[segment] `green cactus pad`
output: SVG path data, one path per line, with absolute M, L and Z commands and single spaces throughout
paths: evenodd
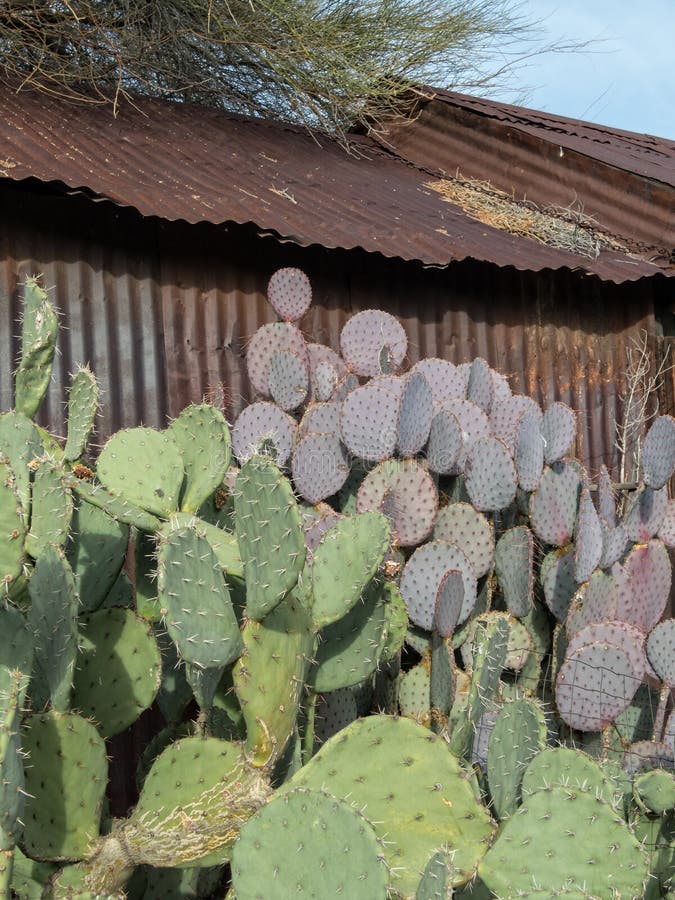
M 74 462 L 82 456 L 94 425 L 98 404 L 99 389 L 95 377 L 87 365 L 78 369 L 72 380 L 69 392 L 68 411 L 68 423 L 67 438 L 63 453 L 63 457 L 66 462 Z
M 385 634 L 385 641 L 381 648 L 380 655 L 380 661 L 385 662 L 396 657 L 405 642 L 408 623 L 407 611 L 405 606 L 405 602 L 397 586 L 391 582 L 385 582 L 383 589 L 386 595 L 385 613 L 386 617 Z
M 161 525 L 161 520 L 145 510 L 129 502 L 124 498 L 116 496 L 99 485 L 94 485 L 86 481 L 74 477 L 67 481 L 67 485 L 84 501 L 99 508 L 112 518 L 121 523 L 133 526 L 143 531 L 153 532 L 159 529 Z
M 431 682 L 428 658 L 400 675 L 399 681 L 399 708 L 401 715 L 417 722 L 426 727 L 430 727 L 432 719 L 431 708 Z
M 31 630 L 28 626 L 25 618 L 19 611 L 11 606 L 0 605 L 0 698 L 10 694 L 15 672 L 20 672 L 22 677 L 21 690 L 19 696 L 19 706 L 23 707 L 28 686 L 33 662 L 33 640 Z
M 319 692 L 330 691 L 357 684 L 376 671 L 382 645 L 386 637 L 386 618 L 385 599 L 381 584 L 370 583 L 363 597 L 348 613 L 337 621 L 327 626 L 320 632 L 316 658 L 317 666 L 311 675 L 314 689 Z
M 234 499 L 237 537 L 246 580 L 246 615 L 253 619 L 262 620 L 295 585 L 304 563 L 306 551 L 299 507 L 290 484 L 271 460 L 263 456 L 253 456 L 244 464 L 237 478 Z
M 527 699 L 519 699 L 505 704 L 499 713 L 489 738 L 487 758 L 487 772 L 494 813 L 502 820 L 511 816 L 517 810 L 521 797 L 521 785 L 525 769 L 533 758 L 543 749 L 546 739 L 546 724 L 542 710 L 535 702 Z
M 22 853 L 19 847 L 16 847 L 14 853 L 14 861 L 11 886 L 13 896 L 20 900 L 41 900 L 45 895 L 45 889 L 56 868 L 54 864 L 37 862 L 29 858 Z
M 44 290 L 38 284 L 36 278 L 27 278 L 24 288 L 23 303 L 22 354 L 15 378 L 15 408 L 31 418 L 35 415 L 49 387 L 56 345 L 58 325 L 57 315 Z
M 52 707 L 64 713 L 69 707 L 77 650 L 77 615 L 79 601 L 72 572 L 63 552 L 59 547 L 48 546 L 36 563 L 29 585 L 31 603 L 29 625 L 33 633 L 36 661 L 48 686 Z
M 9 463 L 14 477 L 14 483 L 22 508 L 27 511 L 30 507 L 30 487 L 31 475 L 29 463 L 43 455 L 44 451 L 38 430 L 33 421 L 19 411 L 11 410 L 0 415 L 0 459 Z
M 655 815 L 660 815 L 675 810 L 675 773 L 662 769 L 656 769 L 637 775 L 634 782 L 634 790 L 636 798 L 649 812 Z
M 596 796 L 600 796 L 607 802 L 617 807 L 623 803 L 622 785 L 608 772 L 604 772 L 599 763 L 581 751 L 569 747 L 561 746 L 546 748 L 536 755 L 529 763 L 522 777 L 521 789 L 523 800 L 527 801 L 530 795 L 538 791 L 547 790 L 553 787 L 564 787 L 572 790 L 579 789 Z
M 207 540 L 215 554 L 222 569 L 225 574 L 234 578 L 244 579 L 244 571 L 236 536 L 231 532 L 188 513 L 179 512 L 173 515 L 167 527 L 171 529 L 184 526 L 193 527 L 203 537 Z
M 262 765 L 279 757 L 294 730 L 307 672 L 314 655 L 316 638 L 310 617 L 301 602 L 291 592 L 261 623 L 250 619 L 243 627 L 244 652 L 235 664 L 233 671 L 235 690 L 240 703 L 246 724 L 248 749 L 254 753 L 254 764 Z
M 126 851 L 135 863 L 164 867 L 195 866 L 204 867 L 226 862 L 241 825 L 267 800 L 270 788 L 260 772 L 249 767 L 240 745 L 218 739 L 195 736 L 176 741 L 164 750 L 151 766 L 132 817 L 121 826 L 121 835 Z
M 12 472 L 8 464 L 0 458 L 0 593 L 4 594 L 21 574 L 24 557 L 24 541 L 25 531 L 24 514 L 14 482 Z
M 218 559 L 205 537 L 195 527 L 181 527 L 175 530 L 169 522 L 160 536 L 158 555 L 158 596 L 161 607 L 165 613 L 168 632 L 177 645 L 180 655 L 185 661 L 207 668 L 216 668 L 228 665 L 238 657 L 242 649 L 238 623 Z
M 26 536 L 25 543 L 26 552 L 35 559 L 50 545 L 63 546 L 66 542 L 73 511 L 72 493 L 66 487 L 61 473 L 48 459 L 39 464 L 35 472 L 32 490 L 31 515 L 30 530 Z
M 104 487 L 112 494 L 157 516 L 167 517 L 178 508 L 179 497 L 184 478 L 183 460 L 179 449 L 170 433 L 155 431 L 149 427 L 120 430 L 108 440 L 100 454 L 97 464 L 97 475 Z
M 644 884 L 648 874 L 646 854 L 612 806 L 594 794 L 562 787 L 555 787 L 532 794 L 503 826 L 495 843 L 479 864 L 478 873 L 487 886 L 500 897 L 517 896 L 517 890 L 526 891 L 545 884 L 551 893 L 557 889 L 582 889 L 601 897 L 617 896 L 625 900 L 642 900 Z
M 81 603 L 82 611 L 89 612 L 98 609 L 105 599 L 120 575 L 126 554 L 129 540 L 129 527 L 113 519 L 98 507 L 80 500 L 75 508 L 71 524 L 70 539 L 65 551 L 72 569 Z
M 288 785 L 326 790 L 338 797 L 347 799 L 358 809 L 366 812 L 378 836 L 384 838 L 386 859 L 391 871 L 390 888 L 404 896 L 414 895 L 420 876 L 433 852 L 446 844 L 454 853 L 453 884 L 460 884 L 468 879 L 486 850 L 493 833 L 493 823 L 480 803 L 474 776 L 462 767 L 449 751 L 446 742 L 410 720 L 377 715 L 358 720 L 331 739 L 294 777 Z
M 0 868 L 4 854 L 13 850 L 16 840 L 21 836 L 22 824 L 21 817 L 24 809 L 25 791 L 24 765 L 21 744 L 20 726 L 21 714 L 20 702 L 23 689 L 23 677 L 21 671 L 17 669 L 11 671 L 0 669 L 0 685 L 2 689 L 0 696 Z
M 327 531 L 313 555 L 312 576 L 312 617 L 317 627 L 323 627 L 337 621 L 355 605 L 383 562 L 390 546 L 391 528 L 386 518 L 378 512 L 365 512 L 340 520 Z
M 124 730 L 137 719 L 140 714 L 151 705 L 159 689 L 161 668 L 160 653 L 149 624 L 139 619 L 130 609 L 108 608 L 81 617 L 80 648 L 77 659 L 72 700 L 72 706 L 93 719 L 101 735 L 108 738 Z
M 222 413 L 215 407 L 209 404 L 187 406 L 167 429 L 167 433 L 173 439 L 180 453 L 186 477 L 180 505 L 184 512 L 195 513 L 204 502 L 220 485 L 229 466 L 231 455 L 231 440 L 228 426 Z
M 382 843 L 367 818 L 347 801 L 340 800 L 321 791 L 298 788 L 273 799 L 245 824 L 232 854 L 232 881 L 238 900 L 284 900 L 296 894 L 318 900 L 332 896 L 344 896 L 354 900 L 386 900 L 388 876 Z
M 100 814 L 107 781 L 107 765 L 105 744 L 93 725 L 78 715 L 51 712 L 29 718 L 22 745 L 32 761 L 26 772 L 26 793 L 24 844 L 27 853 L 39 859 L 48 860 L 81 859 L 86 855 L 92 840 L 98 835 Z
M 436 851 L 427 864 L 421 878 L 415 894 L 415 900 L 446 900 L 453 897 L 452 888 L 452 873 L 454 868 L 452 851 L 448 849 Z

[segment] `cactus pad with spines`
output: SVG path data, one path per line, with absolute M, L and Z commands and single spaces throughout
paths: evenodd
M 397 428 L 397 451 L 401 457 L 408 458 L 415 456 L 425 445 L 429 436 L 433 414 L 433 397 L 431 389 L 427 381 L 420 372 L 412 372 L 406 376 L 399 409 Z
M 560 717 L 572 728 L 582 731 L 600 731 L 617 717 L 630 703 L 643 677 L 643 672 L 637 672 L 627 653 L 611 644 L 596 642 L 581 646 L 573 653 L 567 656 L 557 675 L 555 691 L 556 706 Z
M 414 546 L 422 542 L 429 534 L 434 525 L 438 508 L 438 491 L 431 477 L 416 460 L 404 460 L 390 459 L 381 463 L 367 474 L 358 491 L 357 498 L 357 512 L 384 511 L 383 504 L 388 504 L 388 517 L 392 523 L 394 538 L 400 546 Z
M 534 585 L 533 569 L 534 543 L 532 532 L 522 524 L 504 532 L 497 542 L 494 555 L 495 572 L 502 590 L 505 604 L 512 615 L 519 617 L 526 616 L 532 608 Z
M 78 599 L 73 574 L 62 550 L 54 546 L 48 546 L 37 561 L 29 585 L 31 601 L 29 624 L 33 634 L 36 662 L 48 686 L 52 707 L 64 713 L 69 707 L 77 649 L 77 623 Z
M 283 467 L 290 457 L 297 426 L 295 420 L 273 403 L 261 401 L 248 405 L 238 417 L 232 431 L 232 449 L 239 463 L 243 465 L 253 456 L 258 453 L 262 445 L 268 442 L 272 444 L 277 465 Z
M 149 624 L 136 617 L 130 609 L 108 608 L 81 617 L 80 645 L 76 665 L 72 702 L 73 707 L 91 718 L 102 736 L 108 738 L 123 731 L 137 719 L 144 710 L 150 707 L 159 689 L 161 669 L 160 652 Z
M 50 545 L 63 546 L 66 542 L 73 511 L 73 501 L 71 492 L 67 489 L 59 469 L 49 460 L 45 459 L 38 465 L 34 475 L 31 503 L 31 527 L 25 539 L 25 549 L 35 560 Z
M 661 622 L 654 627 L 647 638 L 646 649 L 649 661 L 661 680 L 670 685 L 675 685 L 675 619 L 670 618 Z
M 21 574 L 24 557 L 25 522 L 24 513 L 9 465 L 0 458 L 0 589 L 4 594 Z
M 308 403 L 298 427 L 296 440 L 300 441 L 306 435 L 312 433 L 323 434 L 332 433 L 339 436 L 340 404 L 335 401 Z
M 106 745 L 92 724 L 76 714 L 52 712 L 30 717 L 23 738 L 23 748 L 30 757 L 31 765 L 26 771 L 26 792 L 24 843 L 27 853 L 39 859 L 49 860 L 80 859 L 85 856 L 97 834 L 107 779 Z
M 257 329 L 249 342 L 246 355 L 247 369 L 250 381 L 256 391 L 265 397 L 269 396 L 270 392 L 268 380 L 270 365 L 275 353 L 282 351 L 289 351 L 295 353 L 307 364 L 309 359 L 306 342 L 302 334 L 294 325 L 284 322 L 277 322 L 264 325 Z
M 661 618 L 666 607 L 670 593 L 672 580 L 672 568 L 667 550 L 661 541 L 654 539 L 645 544 L 635 545 L 626 558 L 622 568 L 617 562 L 612 570 L 617 583 L 617 618 L 636 625 L 644 631 L 649 632 Z
M 400 387 L 393 378 L 386 376 L 372 381 L 351 391 L 342 402 L 340 418 L 341 437 L 349 451 L 357 457 L 370 461 L 381 461 L 393 455 L 396 443 L 398 415 L 400 404 Z
M 642 450 L 642 465 L 646 484 L 656 490 L 666 485 L 675 472 L 675 418 L 668 415 L 663 415 L 656 418 L 652 424 L 645 438 Z
M 628 537 L 632 542 L 646 542 L 656 535 L 660 527 L 668 506 L 668 493 L 666 487 L 655 490 L 646 485 L 640 488 L 633 496 L 623 519 L 623 523 Z
M 538 884 L 547 886 L 548 897 L 557 889 L 584 889 L 601 897 L 609 897 L 611 891 L 625 900 L 641 900 L 648 871 L 646 853 L 611 805 L 592 793 L 560 787 L 533 793 L 503 826 L 497 839 L 479 865 L 478 873 L 487 886 L 499 896 L 514 897 L 518 890 L 526 891 Z
M 432 419 L 426 453 L 429 469 L 433 472 L 443 475 L 456 471 L 457 463 L 463 456 L 463 447 L 462 430 L 458 420 L 450 411 L 441 409 L 436 413 Z
M 550 465 L 563 459 L 573 446 L 576 434 L 577 423 L 575 412 L 562 402 L 555 402 L 545 410 L 541 426 L 541 432 L 545 449 L 545 463 Z
M 520 416 L 516 432 L 515 449 L 514 455 L 519 485 L 523 491 L 535 491 L 539 486 L 544 466 L 544 444 L 541 432 L 542 413 L 536 406 L 526 406 Z
M 600 519 L 591 498 L 590 492 L 586 486 L 581 491 L 579 504 L 574 557 L 574 577 L 577 582 L 582 583 L 587 581 L 601 561 L 603 549 L 603 536 Z
M 437 516 L 433 534 L 434 539 L 440 539 L 456 545 L 466 554 L 478 579 L 487 573 L 493 565 L 495 548 L 492 523 L 469 503 L 459 502 L 447 504 L 440 509 Z
M 329 347 L 315 343 L 308 343 L 307 348 L 308 352 L 310 376 L 310 394 L 312 398 L 321 401 L 332 399 L 338 385 L 347 375 L 347 366 L 339 355 Z M 324 374 L 319 374 L 320 367 Z
M 45 454 L 38 429 L 33 421 L 16 409 L 0 414 L 0 462 L 9 464 L 15 487 L 22 508 L 27 511 L 30 507 L 31 475 L 31 463 Z M 6 480 L 7 474 L 0 479 L 3 484 Z
M 88 612 L 97 609 L 102 603 L 118 577 L 124 562 L 129 540 L 129 530 L 127 526 L 116 521 L 99 508 L 80 499 L 74 508 L 70 531 L 70 539 L 66 546 L 66 555 L 73 572 L 82 610 Z
M 76 372 L 72 379 L 69 390 L 67 438 L 63 453 L 64 461 L 72 463 L 81 457 L 93 429 L 98 406 L 99 391 L 97 381 L 88 366 L 81 366 Z
M 410 720 L 377 715 L 356 721 L 329 740 L 309 763 L 296 774 L 289 785 L 325 789 L 335 796 L 347 798 L 356 808 L 365 810 L 377 834 L 385 840 L 385 857 L 391 870 L 390 887 L 404 896 L 413 894 L 428 859 L 439 846 L 447 844 L 454 853 L 453 883 L 460 884 L 466 881 L 485 852 L 493 831 L 493 824 L 480 803 L 473 774 L 464 769 L 448 750 L 445 741 Z M 382 790 L 382 771 L 387 771 L 387 786 Z
M 195 514 L 199 508 L 221 484 L 230 463 L 231 453 L 231 440 L 228 426 L 222 413 L 215 406 L 205 403 L 186 407 L 170 425 L 167 431 L 179 449 L 185 474 L 185 482 L 182 493 L 180 505 L 181 510 Z
M 396 318 L 384 311 L 369 309 L 360 312 L 351 317 L 342 329 L 340 337 L 340 347 L 343 358 L 351 371 L 358 375 L 374 377 L 381 372 L 380 359 L 381 351 L 386 347 L 390 354 L 393 367 L 400 367 L 407 352 L 407 338 L 403 328 Z
M 222 570 L 213 549 L 196 527 L 185 526 L 174 529 L 170 525 L 164 529 L 159 541 L 157 565 L 158 571 L 158 600 L 166 620 L 167 629 L 184 660 L 206 668 L 214 668 L 227 665 L 238 657 L 242 649 L 239 627 Z
M 389 549 L 391 540 L 391 530 L 386 518 L 377 512 L 365 512 L 340 520 L 326 532 L 314 553 L 311 577 L 312 598 L 311 615 L 317 628 L 322 628 L 340 619 L 358 602 L 362 594 L 381 566 Z
M 56 313 L 47 296 L 47 292 L 40 287 L 35 278 L 27 278 L 24 287 L 23 296 L 22 353 L 15 376 L 15 408 L 30 418 L 36 414 L 48 389 L 51 378 L 53 361 L 56 347 L 58 322 Z
M 532 529 L 541 540 L 555 546 L 564 546 L 571 538 L 574 530 L 577 514 L 578 500 L 581 487 L 581 481 L 578 470 L 568 462 L 560 462 L 544 469 L 539 487 L 531 496 L 529 509 Z
M 496 511 L 506 508 L 516 497 L 517 476 L 514 465 L 506 445 L 498 439 L 486 436 L 478 439 L 468 448 L 464 470 L 466 489 L 476 509 L 483 511 Z
M 431 388 L 434 407 L 436 413 L 448 399 L 465 399 L 467 383 L 463 373 L 450 361 L 437 358 L 427 358 L 417 361 L 410 371 L 422 373 Z
M 267 299 L 277 313 L 285 322 L 292 322 L 298 320 L 308 311 L 312 301 L 312 290 L 310 282 L 307 276 L 302 270 L 295 267 L 285 267 L 275 271 L 269 280 L 267 287 Z
M 318 692 L 330 691 L 358 684 L 375 672 L 379 662 L 381 649 L 386 638 L 386 618 L 385 597 L 381 584 L 373 583 L 365 589 L 362 599 L 339 619 L 321 630 L 316 655 L 316 667 L 310 674 L 313 689 Z
M 233 668 L 234 687 L 246 722 L 247 747 L 257 765 L 266 765 L 280 756 L 295 728 L 298 710 L 309 668 L 314 657 L 316 637 L 310 616 L 300 600 L 292 592 L 259 622 L 250 619 L 241 629 L 245 649 Z
M 400 589 L 406 603 L 410 619 L 416 624 L 427 630 L 431 630 L 435 614 L 437 594 L 443 577 L 446 572 L 452 570 L 461 571 L 464 584 L 464 603 L 458 622 L 464 621 L 470 613 L 475 603 L 477 594 L 477 579 L 469 561 L 464 553 L 456 546 L 441 540 L 433 540 L 417 548 L 406 564 L 401 577 Z
M 347 800 L 340 800 L 323 791 L 297 788 L 274 799 L 255 814 L 243 828 L 232 855 L 232 882 L 238 900 L 285 900 L 295 894 L 318 898 L 332 894 L 348 896 L 354 900 L 386 900 L 389 873 L 384 860 L 384 845 L 363 813 Z
M 491 369 L 488 364 L 484 359 L 477 357 L 470 364 L 468 381 L 466 391 L 466 399 L 474 403 L 482 409 L 485 413 L 489 415 L 493 404 L 494 396 L 494 386 Z
M 299 508 L 290 484 L 273 462 L 264 456 L 253 456 L 242 468 L 237 478 L 234 499 L 236 530 L 247 587 L 246 603 L 247 615 L 255 619 L 260 619 L 273 609 L 296 583 L 303 566 L 306 552 Z
M 280 408 L 287 412 L 298 408 L 306 399 L 309 388 L 309 370 L 307 358 L 289 350 L 279 350 L 274 353 L 270 361 L 267 372 L 268 389 L 273 400 Z
M 293 451 L 292 466 L 293 482 L 297 492 L 310 503 L 315 504 L 337 493 L 343 486 L 349 474 L 350 468 L 347 454 L 336 433 L 310 433 L 303 436 L 296 444 Z
M 513 815 L 520 804 L 523 775 L 529 763 L 545 746 L 547 729 L 542 709 L 532 700 L 521 698 L 504 704 L 500 710 L 489 737 L 487 756 L 487 776 L 494 813 L 502 820 Z
M 179 497 L 184 477 L 183 461 L 179 450 L 170 434 L 143 427 L 119 431 L 106 442 L 97 462 L 97 474 L 104 487 L 114 495 L 122 498 L 157 516 L 168 516 L 178 508 Z

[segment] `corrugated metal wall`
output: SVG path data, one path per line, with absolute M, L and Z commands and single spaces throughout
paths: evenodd
M 67 376 L 80 363 L 90 362 L 101 384 L 103 408 L 98 427 L 98 441 L 123 426 L 142 423 L 158 427 L 223 382 L 227 389 L 229 417 L 235 416 L 250 393 L 245 370 L 245 342 L 259 325 L 276 317 L 263 298 L 268 276 L 280 265 L 301 265 L 313 281 L 315 304 L 301 325 L 312 338 L 337 347 L 340 328 L 353 311 L 370 306 L 388 309 L 400 318 L 409 336 L 411 363 L 422 356 L 440 356 L 459 363 L 480 355 L 509 377 L 514 390 L 532 395 L 544 405 L 559 398 L 579 411 L 578 455 L 594 472 L 603 460 L 615 466 L 614 422 L 619 415 L 626 347 L 643 329 L 654 332 L 652 281 L 615 286 L 565 271 L 530 273 L 468 261 L 440 270 L 354 251 L 328 251 L 318 247 L 302 248 L 259 236 L 252 226 L 221 226 L 168 223 L 79 196 L 58 197 L 36 185 L 3 185 L 0 197 L 0 409 L 12 405 L 11 373 L 18 353 L 19 282 L 28 274 L 41 271 L 63 316 L 54 381 L 43 417 L 44 423 L 63 434 Z

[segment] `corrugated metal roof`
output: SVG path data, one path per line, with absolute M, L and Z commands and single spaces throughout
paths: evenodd
M 139 210 L 142 215 L 174 220 L 249 223 L 302 245 L 354 248 L 437 266 L 469 257 L 523 270 L 576 268 L 616 283 L 668 272 L 670 247 L 632 227 L 660 189 L 657 206 L 675 203 L 675 191 L 666 183 L 655 185 L 653 177 L 634 172 L 635 190 L 619 192 L 622 224 L 632 203 L 637 211 L 628 217 L 628 227 L 616 233 L 626 251 L 602 250 L 597 258 L 590 258 L 516 235 L 473 218 L 429 186 L 438 182 L 443 172 L 487 180 L 501 190 L 512 191 L 508 181 L 497 182 L 491 172 L 523 167 L 521 158 L 510 148 L 508 120 L 501 118 L 503 134 L 480 151 L 481 172 L 473 172 L 472 121 L 478 130 L 486 122 L 486 104 L 472 111 L 468 101 L 453 105 L 458 95 L 443 95 L 427 104 L 416 123 L 391 135 L 391 148 L 364 136 L 354 136 L 351 156 L 332 139 L 279 123 L 237 118 L 217 110 L 147 99 L 122 106 L 114 119 L 108 106 L 68 105 L 29 90 L 16 91 L 6 84 L 0 94 L 0 173 L 15 181 L 34 178 Z M 559 204 L 557 183 L 552 161 L 518 178 L 531 186 L 526 196 L 546 205 Z M 580 175 L 595 186 L 599 195 L 612 180 L 615 163 L 608 161 Z M 566 169 L 565 206 L 582 194 Z M 460 129 L 451 129 L 452 109 L 470 120 Z M 607 230 L 610 216 L 597 216 L 601 230 Z M 549 135 L 537 137 L 538 143 L 553 146 Z M 492 104 L 504 118 L 509 107 Z

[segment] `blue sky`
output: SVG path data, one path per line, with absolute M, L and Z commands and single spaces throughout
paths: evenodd
M 530 60 L 511 80 L 525 91 L 517 99 L 530 107 L 638 132 L 644 132 L 675 139 L 675 0 L 528 0 L 523 0 L 520 11 L 529 18 L 541 21 L 541 38 L 544 43 L 562 40 L 597 40 L 597 44 L 588 50 L 576 53 L 549 54 Z

